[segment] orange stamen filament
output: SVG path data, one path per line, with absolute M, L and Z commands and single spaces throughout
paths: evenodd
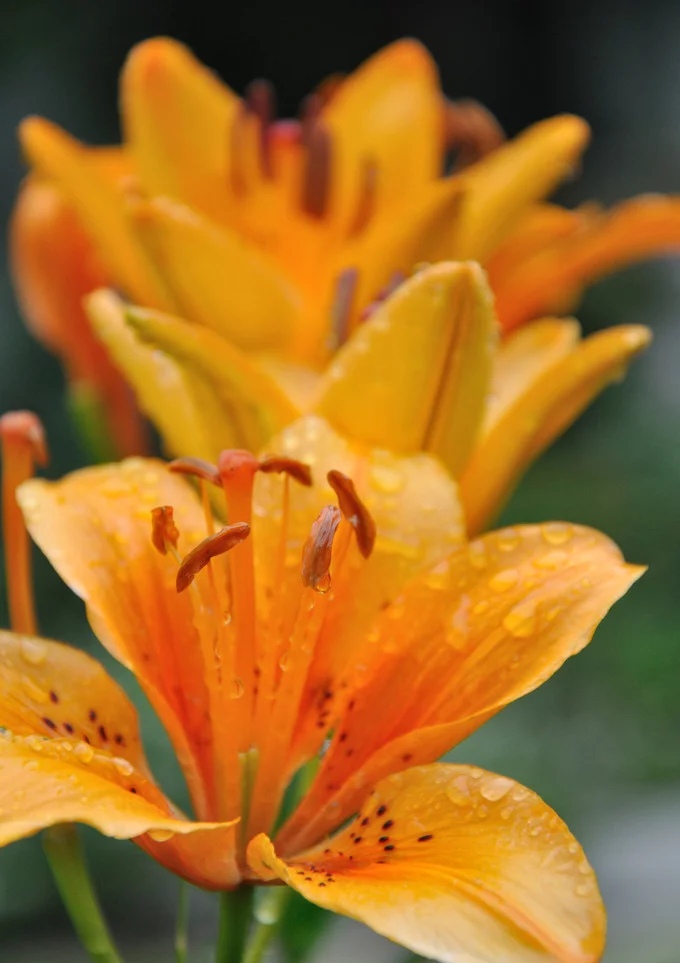
M 48 459 L 43 427 L 36 415 L 26 411 L 7 413 L 0 420 L 0 433 L 2 452 L 2 506 L 5 564 L 11 627 L 14 631 L 34 635 L 37 630 L 32 581 L 31 547 L 23 516 L 16 499 L 16 491 L 19 485 L 33 477 L 35 464 L 44 465 Z

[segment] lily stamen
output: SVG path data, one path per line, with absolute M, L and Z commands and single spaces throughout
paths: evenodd
M 28 634 L 36 634 L 37 626 L 33 594 L 30 544 L 23 515 L 16 501 L 16 491 L 19 485 L 33 477 L 36 465 L 43 467 L 49 460 L 43 425 L 36 415 L 28 411 L 18 411 L 5 414 L 0 419 L 0 439 L 2 455 L 2 513 L 10 621 L 14 630 Z
M 228 552 L 247 538 L 250 533 L 250 526 L 246 523 L 238 523 L 226 526 L 216 533 L 207 537 L 201 542 L 183 559 L 177 574 L 176 587 L 178 592 L 182 592 L 191 584 L 198 573 L 207 566 L 211 559 Z

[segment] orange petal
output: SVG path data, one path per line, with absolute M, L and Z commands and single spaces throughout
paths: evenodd
M 381 50 L 339 85 L 321 116 L 329 128 L 333 139 L 332 173 L 337 199 L 350 225 L 360 198 L 365 163 L 373 163 L 377 169 L 375 205 L 384 206 L 399 202 L 414 190 L 431 181 L 439 174 L 443 147 L 443 113 L 436 67 L 426 49 L 414 40 L 401 40 Z
M 456 178 L 466 191 L 457 240 L 457 257 L 484 261 L 504 238 L 527 208 L 553 191 L 562 180 L 572 172 L 588 140 L 589 130 L 585 121 L 570 115 L 562 115 L 540 122 L 500 147 Z
M 111 430 L 115 437 L 119 451 L 125 454 L 139 452 L 143 447 L 139 416 L 126 385 L 92 331 L 82 308 L 82 298 L 89 291 L 109 282 L 109 277 L 72 207 L 56 187 L 33 176 L 24 181 L 13 213 L 10 230 L 10 253 L 12 274 L 23 316 L 36 337 L 59 356 L 71 381 L 92 386 L 105 407 Z
M 99 663 L 83 652 L 56 642 L 0 631 L 0 727 L 9 729 L 18 736 L 35 734 L 43 736 L 83 741 L 97 749 L 125 759 L 141 772 L 147 771 L 139 734 L 136 710 L 122 689 L 112 680 Z
M 273 596 L 282 599 L 283 610 L 272 613 L 282 640 L 295 616 L 301 591 L 300 570 L 302 550 L 314 520 L 324 505 L 336 503 L 336 496 L 325 478 L 328 470 L 337 469 L 353 479 L 360 497 L 376 523 L 377 536 L 372 556 L 365 561 L 353 545 L 343 562 L 342 578 L 335 581 L 333 605 L 328 606 L 326 620 L 316 647 L 301 711 L 291 765 L 313 754 L 326 731 L 317 727 L 320 709 L 339 711 L 325 695 L 332 689 L 339 699 L 344 695 L 340 683 L 354 658 L 363 632 L 380 608 L 396 596 L 407 579 L 449 554 L 462 538 L 462 519 L 458 508 L 456 485 L 437 461 L 429 456 L 401 457 L 384 450 L 367 451 L 344 440 L 318 417 L 308 416 L 291 426 L 267 444 L 267 450 L 311 464 L 314 485 L 310 489 L 291 484 L 288 495 L 288 510 L 282 519 L 283 490 L 286 483 L 278 477 L 261 475 L 256 479 L 252 525 L 260 612 L 269 612 Z M 277 668 L 281 653 L 276 650 L 270 656 Z M 282 556 L 281 521 L 286 526 Z
M 473 767 L 441 764 L 416 768 L 387 778 L 376 786 L 352 824 L 314 849 L 285 860 L 279 858 L 267 836 L 255 837 L 247 851 L 252 870 L 266 880 L 281 879 L 315 904 L 362 921 L 381 934 L 430 959 L 451 963 L 467 960 L 484 963 L 597 963 L 604 949 L 605 915 L 594 872 L 565 824 L 538 796 L 511 780 Z
M 181 313 L 188 318 L 220 333 L 244 350 L 277 350 L 286 345 L 299 307 L 299 295 L 273 263 L 229 228 L 213 224 L 188 208 L 163 198 L 148 202 L 136 202 L 132 209 L 140 236 L 177 302 Z
M 127 321 L 138 336 L 166 354 L 179 369 L 200 420 L 201 444 L 210 449 L 209 460 L 216 460 L 218 453 L 226 447 L 244 448 L 256 452 L 277 432 L 299 415 L 296 407 L 274 380 L 252 360 L 215 332 L 186 322 L 179 318 L 137 308 L 127 310 Z M 179 451 L 182 455 L 199 454 L 194 437 L 185 437 Z M 157 384 L 153 390 L 165 392 L 164 385 Z M 160 398 L 155 397 L 155 406 L 161 403 Z
M 225 442 L 223 429 L 217 439 L 210 432 L 205 414 L 198 406 L 182 369 L 170 356 L 143 341 L 127 322 L 128 305 L 111 290 L 97 290 L 85 300 L 85 307 L 93 328 L 135 392 L 141 409 L 146 413 L 160 434 L 169 453 L 191 455 L 209 460 L 214 459 Z M 172 405 L 168 404 L 168 397 L 172 397 Z
M 581 228 L 540 248 L 500 279 L 496 288 L 498 313 L 504 328 L 510 330 L 530 319 L 562 308 L 564 304 L 573 303 L 579 296 L 584 286 L 612 271 L 633 262 L 680 249 L 680 197 L 643 196 L 620 204 L 607 214 L 589 218 Z
M 168 297 L 133 230 L 124 206 L 123 187 L 106 176 L 97 161 L 96 152 L 86 148 L 55 125 L 36 117 L 23 120 L 20 130 L 21 143 L 29 161 L 41 174 L 58 186 L 75 210 L 80 221 L 95 245 L 110 275 L 130 297 L 150 306 L 161 308 L 169 306 Z
M 197 61 L 185 46 L 169 38 L 160 37 L 144 41 L 131 50 L 121 76 L 121 107 L 125 138 L 147 193 L 169 195 L 197 208 L 211 217 L 228 220 L 229 133 L 240 104 L 239 98 L 210 71 Z
M 210 743 L 210 725 L 203 712 L 206 704 L 205 675 L 189 598 L 174 591 L 176 564 L 170 556 L 161 556 L 151 544 L 151 508 L 161 505 L 172 505 L 181 531 L 180 551 L 183 555 L 206 534 L 202 509 L 189 484 L 168 472 L 163 463 L 133 458 L 118 465 L 102 466 L 72 473 L 56 483 L 36 479 L 22 486 L 18 495 L 31 535 L 70 587 L 85 601 L 92 628 L 113 655 L 133 671 L 167 729 L 189 781 L 197 810 L 203 812 L 201 771 L 206 770 Z
M 650 341 L 650 332 L 641 326 L 619 326 L 593 335 L 578 345 L 568 356 L 557 362 L 528 384 L 514 402 L 506 407 L 477 445 L 461 477 L 461 491 L 469 533 L 478 533 L 499 509 L 521 474 L 536 457 L 571 424 L 605 386 L 622 377 L 628 364 Z
M 437 758 L 501 708 L 544 683 L 567 659 L 583 648 L 610 607 L 641 574 L 642 569 L 625 564 L 615 544 L 589 528 L 553 523 L 542 526 L 528 526 L 491 533 L 411 582 L 393 604 L 385 609 L 357 646 L 355 675 L 347 678 L 348 699 L 343 716 L 336 721 L 334 738 L 323 758 L 315 782 L 282 832 L 286 853 L 316 841 L 354 811 L 368 785 L 392 771 Z
M 233 861 L 234 831 L 229 824 L 193 822 L 179 817 L 159 790 L 123 758 L 93 749 L 84 742 L 74 743 L 67 739 L 14 736 L 7 731 L 0 736 L 0 847 L 59 823 L 85 823 L 106 835 L 121 839 L 133 839 L 164 866 L 195 883 L 216 888 L 233 886 L 238 880 L 238 872 Z
M 362 325 L 336 357 L 324 378 L 317 410 L 348 436 L 368 444 L 406 453 L 426 450 L 440 457 L 455 476 L 465 464 L 479 431 L 489 387 L 496 331 L 490 293 L 482 270 L 474 263 L 443 263 L 424 269 L 403 285 Z

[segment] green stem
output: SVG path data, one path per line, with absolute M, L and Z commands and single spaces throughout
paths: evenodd
M 70 386 L 68 397 L 68 407 L 83 445 L 88 456 L 96 463 L 104 463 L 116 460 L 117 454 L 115 445 L 108 426 L 105 409 L 101 400 L 96 391 L 92 386 L 80 383 Z
M 252 887 L 242 886 L 234 890 L 225 892 L 220 895 L 220 906 L 218 938 L 215 959 L 215 963 L 240 963 L 250 928 L 252 900 L 253 896 Z
M 187 963 L 188 957 L 188 931 L 189 909 L 189 901 L 188 886 L 186 882 L 180 881 L 179 897 L 175 938 L 175 957 L 176 963 Z
M 257 923 L 247 944 L 242 963 L 261 963 L 267 950 L 276 934 L 287 904 L 292 894 L 292 890 L 287 886 L 273 886 L 262 890 L 258 895 L 254 913 Z
M 81 844 L 75 827 L 68 825 L 50 827 L 43 834 L 43 847 L 60 894 L 80 941 L 94 963 L 123 963 L 115 948 L 90 878 Z

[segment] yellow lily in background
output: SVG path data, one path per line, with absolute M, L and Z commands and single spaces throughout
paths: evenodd
M 582 340 L 577 321 L 561 318 L 542 319 L 501 340 L 493 309 L 493 297 L 482 269 L 475 263 L 441 263 L 422 269 L 396 289 L 352 335 L 321 374 L 284 372 L 264 361 L 255 362 L 214 331 L 162 313 L 128 306 L 109 290 L 90 295 L 88 308 L 94 327 L 136 390 L 141 404 L 160 431 L 170 451 L 214 461 L 225 443 L 255 451 L 267 446 L 270 438 L 302 413 L 318 412 L 352 442 L 410 455 L 423 450 L 438 456 L 459 483 L 468 534 L 483 530 L 533 459 L 567 428 L 603 387 L 623 374 L 628 363 L 649 343 L 649 330 L 639 326 L 617 326 Z
M 14 276 L 27 319 L 73 368 L 73 339 L 67 332 L 85 325 L 70 304 L 96 284 L 88 276 L 54 276 L 53 255 L 63 249 L 63 235 L 88 243 L 106 281 L 134 303 L 172 313 L 221 336 L 257 364 L 267 355 L 266 371 L 304 384 L 306 370 L 319 371 L 390 289 L 420 263 L 448 259 L 476 260 L 488 265 L 503 331 L 569 306 L 587 282 L 629 261 L 653 255 L 680 244 L 680 200 L 649 196 L 625 203 L 607 215 L 590 206 L 571 212 L 541 202 L 576 166 L 589 135 L 586 123 L 574 116 L 560 116 L 537 124 L 505 145 L 494 118 L 473 102 L 449 103 L 442 96 L 434 63 L 421 45 L 408 39 L 385 48 L 348 77 L 329 80 L 306 101 L 300 121 L 276 121 L 272 92 L 264 82 L 255 83 L 241 100 L 176 41 L 157 37 L 134 48 L 122 73 L 121 102 L 124 142 L 118 149 L 88 149 L 48 121 L 31 117 L 22 124 L 21 141 L 32 171 L 22 191 L 12 226 Z M 443 174 L 452 152 L 457 156 L 453 175 Z
M 601 617 L 643 571 L 624 563 L 616 546 L 594 530 L 559 523 L 504 529 L 467 544 L 455 484 L 434 457 L 355 448 L 315 416 L 306 416 L 269 443 L 274 455 L 258 459 L 243 451 L 224 451 L 215 465 L 184 458 L 172 475 L 161 462 L 137 459 L 76 472 L 57 482 L 26 481 L 18 491 L 28 530 L 65 580 L 84 601 L 92 628 L 112 654 L 131 670 L 167 729 L 190 790 L 196 822 L 180 814 L 153 782 L 143 755 L 133 705 L 91 657 L 58 643 L 9 633 L 0 633 L 0 842 L 5 844 L 62 821 L 83 821 L 114 837 L 132 838 L 164 866 L 201 886 L 219 889 L 281 880 L 320 906 L 354 917 L 417 952 L 438 960 L 596 963 L 604 947 L 604 912 L 593 872 L 569 830 L 542 800 L 510 779 L 464 765 L 439 764 L 434 761 L 509 703 L 534 689 L 588 642 Z M 298 771 L 317 758 L 318 773 L 278 830 L 283 795 Z M 222 493 L 228 525 L 219 530 L 210 513 L 207 488 L 213 485 Z M 177 472 L 197 476 L 202 497 Z

